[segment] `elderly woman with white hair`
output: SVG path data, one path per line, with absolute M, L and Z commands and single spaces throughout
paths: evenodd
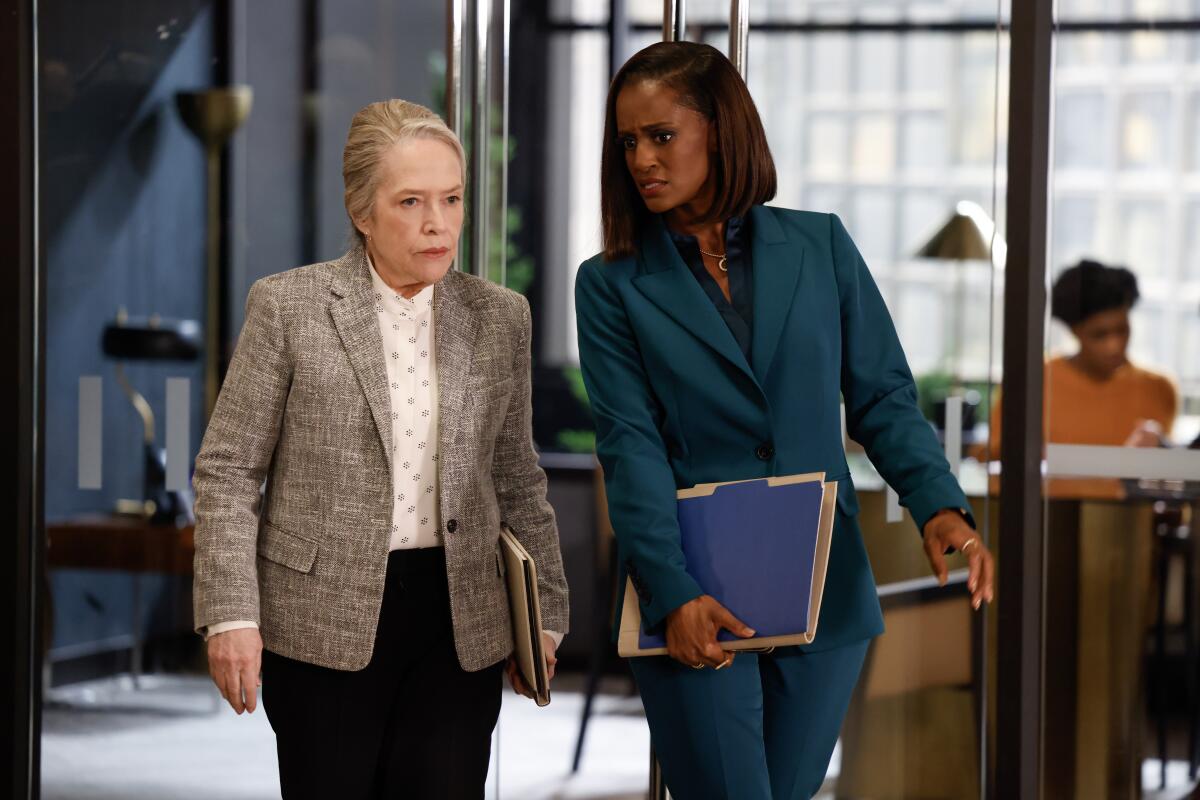
M 463 219 L 464 156 L 460 142 L 436 114 L 417 104 L 392 99 L 365 107 L 352 120 L 344 153 L 345 203 L 357 241 L 343 258 L 269 276 L 252 285 L 237 347 L 196 462 L 195 625 L 206 638 L 211 676 L 235 712 L 254 711 L 259 685 L 276 740 L 284 798 L 482 798 L 505 665 L 515 690 L 530 695 L 510 659 L 513 639 L 498 538 L 503 521 L 537 562 L 548 666 L 568 624 L 567 595 L 555 520 L 531 438 L 529 306 L 517 293 L 451 269 Z

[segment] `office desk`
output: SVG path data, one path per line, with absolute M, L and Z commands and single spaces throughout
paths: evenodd
M 1051 480 L 1047 482 L 1045 709 L 1044 751 L 1045 775 L 1044 796 L 1054 798 L 1131 798 L 1140 796 L 1141 762 L 1143 757 L 1145 637 L 1153 609 L 1153 500 L 1128 497 L 1118 480 Z M 861 506 L 860 524 L 877 581 L 881 587 L 931 574 L 917 532 L 906 512 L 901 523 L 887 523 L 885 487 L 868 465 L 851 461 Z M 945 732 L 935 736 L 957 753 L 963 736 L 978 742 L 978 722 L 969 725 L 961 710 L 948 712 L 947 687 L 924 687 L 925 707 L 909 698 L 906 703 L 855 711 L 860 714 L 884 714 L 883 723 L 897 730 L 938 720 Z M 931 777 L 938 770 L 963 771 L 936 751 L 923 754 L 941 763 L 928 768 L 921 765 L 922 752 L 910 750 L 899 775 L 877 776 L 874 786 L 900 781 L 893 794 L 886 790 L 863 796 L 884 797 L 922 796 L 927 797 L 977 797 L 962 773 L 955 779 Z M 995 486 L 978 465 L 965 466 L 962 479 L 982 528 L 986 518 L 996 532 L 1000 502 L 994 493 Z M 996 606 L 987 608 L 985 636 L 989 695 L 986 699 L 989 740 L 994 743 L 996 645 Z M 872 763 L 902 763 L 891 754 L 847 753 L 843 767 L 850 785 L 862 784 L 850 771 L 871 769 Z M 973 647 L 958 626 L 956 648 Z M 1002 545 L 993 534 L 990 544 L 998 559 L 1003 557 Z M 970 682 L 977 697 L 981 679 L 975 673 Z M 951 569 L 965 565 L 959 555 L 948 562 Z M 998 584 L 996 601 L 1002 604 L 1004 587 Z M 904 780 L 919 781 L 921 785 L 904 787 Z
M 132 619 L 131 634 L 124 644 L 103 647 L 105 651 L 129 649 L 131 653 L 131 672 L 135 681 L 140 677 L 144 639 L 141 623 L 141 574 L 158 573 L 191 576 L 194 551 L 193 528 L 153 524 L 141 518 L 93 515 L 48 522 L 46 528 L 47 543 L 46 568 L 110 570 L 132 573 Z M 47 652 L 47 664 L 54 661 L 54 652 Z M 51 637 L 48 629 L 45 637 L 48 645 Z
M 96 515 L 47 523 L 47 566 L 54 568 L 69 568 L 151 572 L 185 575 L 191 575 L 194 550 L 193 529 L 190 525 L 182 528 L 153 524 L 137 518 Z

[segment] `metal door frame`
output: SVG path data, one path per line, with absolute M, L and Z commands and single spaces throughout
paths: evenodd
M 1040 471 L 1032 466 L 1041 449 L 1041 357 L 1044 347 L 1045 269 L 1053 33 L 1052 0 L 1014 0 L 1011 30 L 1008 219 L 1009 256 L 1005 294 L 1004 358 L 1005 428 L 1025 435 L 1005 438 L 1002 449 L 1004 510 L 999 530 L 1006 556 L 999 567 L 1004 596 L 999 611 L 998 691 L 1012 701 L 998 704 L 995 797 L 1037 798 L 1040 769 L 1043 543 Z M 0 780 L 14 798 L 38 796 L 40 717 L 40 618 L 34 585 L 44 550 L 41 459 L 43 432 L 44 342 L 41 337 L 44 312 L 43 279 L 37 232 L 36 0 L 14 4 L 0 33 L 4 53 L 0 81 L 13 109 L 0 140 L 13 179 L 6 184 L 0 214 L 9 233 L 1 238 L 16 274 L 1 317 L 8 327 L 6 354 L 10 375 L 17 375 L 16 389 L 7 393 L 0 414 L 16 450 L 16 480 L 9 485 L 9 505 L 15 518 L 4 564 L 7 587 L 4 620 L 0 627 L 4 652 L 10 653 L 2 669 L 6 744 L 10 756 Z M 461 89 L 465 0 L 448 0 L 452 34 L 448 45 L 450 86 Z M 664 9 L 673 9 L 671 32 L 685 32 L 686 0 L 664 0 Z M 462 126 L 461 91 L 447 93 L 452 125 Z M 486 81 L 473 103 L 487 103 Z M 487 263 L 476 251 L 474 272 Z M 507 48 L 503 48 L 503 73 L 507 75 Z
M 0 27 L 0 87 L 11 104 L 0 138 L 0 156 L 8 165 L 0 203 L 4 260 L 12 271 L 2 310 L 5 373 L 17 379 L 0 400 L 0 424 L 15 456 L 15 478 L 5 482 L 4 503 L 10 519 L 2 558 L 4 597 L 0 636 L 0 652 L 6 653 L 0 667 L 0 702 L 3 706 L 4 730 L 0 745 L 8 755 L 0 772 L 0 788 L 13 798 L 36 798 L 39 793 L 41 717 L 41 610 L 36 589 L 44 550 L 42 478 L 44 369 L 44 267 L 38 254 L 37 203 L 36 0 L 15 3 L 5 11 L 6 24 Z

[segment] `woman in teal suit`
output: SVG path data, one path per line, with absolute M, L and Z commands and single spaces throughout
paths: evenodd
M 615 77 L 608 96 L 602 169 L 603 252 L 581 265 L 575 289 L 581 364 L 596 423 L 597 442 L 621 564 L 620 587 L 631 578 L 645 625 L 665 629 L 670 656 L 631 659 L 667 784 L 676 799 L 778 800 L 811 797 L 822 782 L 869 640 L 884 629 L 875 585 L 856 520 L 857 505 L 842 444 L 839 403 L 844 397 L 849 433 L 865 450 L 919 525 L 932 568 L 945 580 L 944 554 L 961 549 L 970 561 L 969 589 L 975 609 L 992 597 L 993 560 L 976 534 L 968 504 L 916 403 L 916 388 L 887 310 L 863 260 L 837 216 L 762 206 L 775 195 L 775 171 L 760 119 L 743 81 L 726 59 L 707 44 L 657 43 L 635 55 Z M 765 654 L 723 652 L 715 639 L 719 628 L 747 638 L 754 632 L 702 591 L 686 571 L 676 516 L 676 491 L 695 484 L 820 471 L 839 483 L 838 508 L 819 631 L 812 646 L 780 648 Z

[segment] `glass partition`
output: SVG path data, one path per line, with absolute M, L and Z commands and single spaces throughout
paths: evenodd
M 345 253 L 350 232 L 342 201 L 341 154 L 351 114 L 370 101 L 394 95 L 431 104 L 443 78 L 430 64 L 442 55 L 445 11 L 437 4 L 402 4 L 369 0 L 342 2 L 51 2 L 37 3 L 40 107 L 40 215 L 46 279 L 46 572 L 41 582 L 46 614 L 41 797 L 270 797 L 279 795 L 274 739 L 263 711 L 239 718 L 220 698 L 207 674 L 202 644 L 192 629 L 192 462 L 206 427 L 211 354 L 219 372 L 237 340 L 248 289 L 257 278 Z
M 1186 3 L 1070 3 L 1058 5 L 1053 90 L 1052 206 L 1048 247 L 1045 394 L 1046 597 L 1045 787 L 1052 796 L 1090 798 L 1187 796 L 1196 788 L 1200 707 L 1198 696 L 1196 500 L 1200 495 L 1200 450 L 1200 395 L 1200 279 L 1196 208 L 1200 198 L 1197 109 L 1200 93 L 1199 7 Z
M 917 380 L 922 409 L 941 436 L 969 494 L 982 535 L 990 541 L 997 508 L 987 477 L 987 415 L 1000 364 L 1000 301 L 1003 291 L 1004 158 L 1006 149 L 1008 37 L 997 25 L 1007 20 L 1008 7 L 989 2 L 936 4 L 751 2 L 748 81 L 768 133 L 779 176 L 778 206 L 838 213 L 862 251 L 892 313 Z M 862 508 L 859 519 L 879 588 L 889 632 L 875 642 L 821 797 L 981 797 L 986 774 L 989 638 L 988 615 L 971 615 L 961 571 L 944 590 L 931 578 L 916 529 L 856 443 L 846 443 Z M 662 2 L 638 0 L 624 4 L 628 23 L 623 50 L 610 65 L 606 51 L 607 3 L 554 3 L 552 31 L 563 54 L 556 80 L 571 86 L 548 112 L 570 129 L 571 156 L 551 150 L 551 172 L 562 220 L 548 229 L 556 254 L 543 265 L 549 273 L 540 302 L 567 307 L 575 265 L 599 249 L 596 173 L 601 115 L 608 73 L 640 48 L 661 38 Z M 690 2 L 685 6 L 689 37 L 728 50 L 729 2 Z M 575 363 L 574 322 L 548 319 L 545 357 Z M 973 249 L 937 248 L 937 235 L 947 224 L 974 230 Z M 580 217 L 594 221 L 578 229 Z
M 192 621 L 192 468 L 220 376 L 240 333 L 248 288 L 260 277 L 343 254 L 351 239 L 342 201 L 341 152 L 350 115 L 367 102 L 396 95 L 446 111 L 447 71 L 458 65 L 483 94 L 460 119 L 474 173 L 464 267 L 483 251 L 479 273 L 528 297 L 534 318 L 534 434 L 558 518 L 573 607 L 552 708 L 540 710 L 506 692 L 488 783 L 488 797 L 639 796 L 647 784 L 650 739 L 630 676 L 609 642 L 614 567 L 588 405 L 578 366 L 573 290 L 576 266 L 599 249 L 599 165 L 605 93 L 614 68 L 663 33 L 661 0 L 452 0 L 409 4 L 392 0 L 180 0 L 79 3 L 36 3 L 40 253 L 44 260 L 46 566 L 36 583 L 45 610 L 41 794 L 46 797 L 265 797 L 279 794 L 273 735 L 264 714 L 237 717 L 215 693 Z M 1200 548 L 1196 547 L 1200 480 L 1200 7 L 1198 0 L 1064 0 L 1056 4 L 1044 359 L 1044 665 L 1042 796 L 1053 798 L 1180 798 L 1196 791 L 1200 761 Z M 746 77 L 764 120 L 779 174 L 777 205 L 839 214 L 860 249 L 893 317 L 916 379 L 919 403 L 969 496 L 981 536 L 998 555 L 1000 419 L 1010 4 L 1004 0 L 754 0 Z M 911 519 L 855 441 L 845 440 L 887 631 L 873 643 L 820 798 L 994 797 L 996 706 L 995 688 L 996 606 L 972 615 L 957 555 L 946 588 L 933 581 Z M 729 0 L 687 2 L 687 37 L 728 49 Z M 490 20 L 484 73 L 475 73 L 479 45 L 466 30 L 464 62 L 445 46 L 455 6 L 470 26 Z
M 776 205 L 837 213 L 858 245 L 887 304 L 917 382 L 920 406 L 946 447 L 947 456 L 969 496 L 982 538 L 992 547 L 997 505 L 989 490 L 986 468 L 986 417 L 993 383 L 999 376 L 1003 278 L 1008 39 L 1001 27 L 1008 7 L 991 4 L 764 3 L 752 17 L 748 78 L 766 125 L 781 178 Z M 825 786 L 830 797 L 949 798 L 983 797 L 987 773 L 988 681 L 995 668 L 988 642 L 994 611 L 971 613 L 960 557 L 951 557 L 951 583 L 941 589 L 932 577 L 915 526 L 858 444 L 847 438 L 847 450 L 861 509 L 859 519 L 884 611 L 886 632 L 874 641 Z M 709 42 L 724 49 L 725 31 L 712 31 Z

